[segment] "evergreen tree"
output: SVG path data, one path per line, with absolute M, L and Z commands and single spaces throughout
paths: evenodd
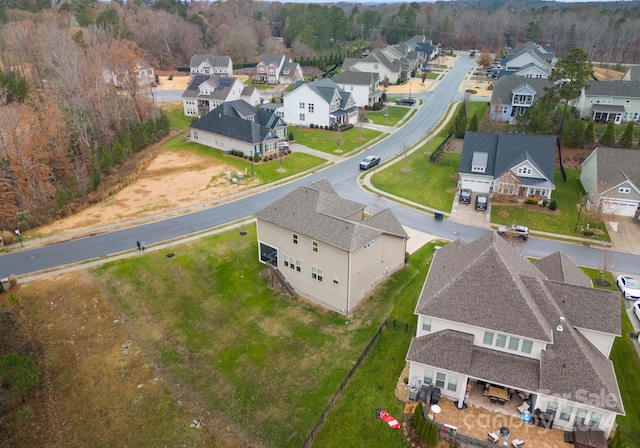
M 8 384 L 12 393 L 21 395 L 23 403 L 25 402 L 24 393 L 30 389 L 38 385 L 40 374 L 34 362 L 30 357 L 16 353 L 9 353 L 0 360 L 0 377 L 3 383 Z
M 453 123 L 452 132 L 456 138 L 463 138 L 466 131 L 467 125 L 466 103 L 462 102 L 460 105 L 457 113 Z
M 433 426 L 430 420 L 426 419 L 423 426 L 422 425 L 421 431 L 419 435 L 420 439 L 423 443 L 428 444 L 429 440 L 430 434 L 433 428 Z
M 585 135 L 585 127 L 582 121 L 573 117 L 572 115 L 568 115 L 563 130 L 561 137 L 561 141 L 567 146 L 574 147 L 578 146 L 584 143 Z
M 610 120 L 606 127 L 604 133 L 600 139 L 600 143 L 607 146 L 612 146 L 616 143 L 616 139 L 615 135 L 614 122 Z
M 478 118 L 477 113 L 474 113 L 471 119 L 468 130 L 471 131 L 478 131 Z
M 593 144 L 595 141 L 595 135 L 596 137 L 595 130 L 595 126 L 593 122 L 589 122 L 585 130 L 585 143 L 588 144 Z
M 619 144 L 624 147 L 631 147 L 633 143 L 634 125 L 633 121 L 629 121 L 625 127 L 623 132 L 620 138 Z

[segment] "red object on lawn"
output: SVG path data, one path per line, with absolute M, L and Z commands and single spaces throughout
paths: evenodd
M 383 409 L 376 409 L 376 417 L 384 421 L 393 429 L 400 429 L 402 424 L 398 422 L 394 417 L 390 415 Z

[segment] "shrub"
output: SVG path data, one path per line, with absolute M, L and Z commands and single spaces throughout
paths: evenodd
M 260 157 L 261 157 L 259 153 L 258 155 L 257 151 L 255 154 L 254 152 L 253 158 L 254 162 L 258 162 L 260 161 Z
M 9 231 L 3 230 L 2 233 L 2 238 L 4 242 L 5 245 L 10 245 L 15 243 L 16 241 L 16 237 L 15 233 Z
M 557 206 L 557 202 L 554 198 L 554 200 L 551 200 L 550 204 L 549 202 L 549 209 L 553 211 L 555 211 L 556 210 L 558 205 Z
M 583 235 L 589 237 L 594 235 L 594 231 L 591 229 L 586 229 L 582 231 Z
M 16 275 L 12 274 L 7 278 L 9 279 L 9 283 L 11 286 L 12 287 L 16 287 L 18 283 L 18 279 Z
M 169 77 L 168 75 L 168 80 L 173 80 L 173 73 L 170 73 Z
M 314 128 L 314 124 L 312 123 L 309 125 L 310 129 L 313 129 Z
M 525 203 L 528 204 L 538 204 L 538 199 L 532 196 L 529 196 L 525 198 Z
M 289 141 L 293 141 L 295 140 L 294 138 L 294 134 L 291 130 L 291 133 L 290 131 L 288 135 L 288 139 Z

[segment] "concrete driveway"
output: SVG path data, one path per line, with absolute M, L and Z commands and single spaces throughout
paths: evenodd
M 640 224 L 634 222 L 631 217 L 616 217 L 616 221 L 609 221 L 605 223 L 611 239 L 614 249 L 618 251 L 637 254 L 640 253 Z
M 477 211 L 474 206 L 477 193 L 473 193 L 470 204 L 459 204 L 459 191 L 455 197 L 451 213 L 449 217 L 450 220 L 463 224 L 481 228 L 491 228 L 490 222 L 491 212 L 491 200 L 489 200 L 487 211 Z

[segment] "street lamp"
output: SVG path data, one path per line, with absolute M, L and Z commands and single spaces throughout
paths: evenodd
M 586 200 L 584 197 L 580 199 L 580 205 L 579 212 L 577 218 L 577 220 L 575 226 L 574 231 L 577 231 L 582 210 L 584 206 L 585 204 L 586 206 Z

